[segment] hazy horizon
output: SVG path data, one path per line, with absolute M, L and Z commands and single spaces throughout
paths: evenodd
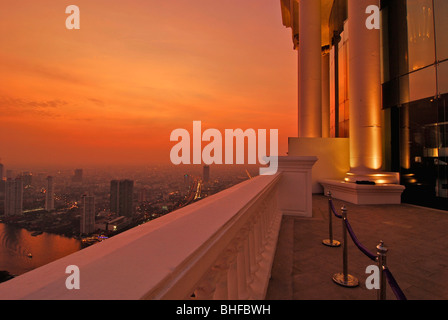
M 287 138 L 296 134 L 297 120 L 297 54 L 292 48 L 290 31 L 282 25 L 280 2 L 268 0 L 232 0 L 221 2 L 204 0 L 163 2 L 152 0 L 113 1 L 99 0 L 93 1 L 77 0 L 75 4 L 80 8 L 81 30 L 69 30 L 65 29 L 65 8 L 72 3 L 50 0 L 3 3 L 0 13 L 0 33 L 3 49 L 0 53 L 0 162 L 10 167 L 62 166 L 68 168 L 96 166 L 133 166 L 169 162 L 171 132 L 179 127 L 191 131 L 193 121 L 201 120 L 204 128 L 227 129 L 279 129 L 279 154 L 286 154 Z

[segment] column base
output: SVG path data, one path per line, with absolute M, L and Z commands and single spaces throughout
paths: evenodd
M 405 188 L 404 186 L 396 184 L 382 184 L 368 185 L 352 183 L 346 181 L 336 180 L 321 180 L 320 183 L 324 189 L 324 194 L 330 191 L 333 198 L 349 202 L 350 203 L 362 205 L 387 204 L 401 204 L 401 196 Z

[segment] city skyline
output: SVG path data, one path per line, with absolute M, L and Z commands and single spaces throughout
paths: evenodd
M 0 143 L 0 161 L 9 167 L 62 165 L 66 167 L 163 163 L 169 162 L 170 132 L 178 128 L 188 128 L 193 120 L 202 120 L 205 127 L 218 129 L 279 128 L 279 154 L 286 154 L 287 139 L 295 130 L 296 122 L 290 115 L 296 110 L 296 55 L 291 50 L 290 38 L 283 28 L 277 2 L 267 1 L 228 1 L 221 3 L 201 0 L 193 3 L 181 0 L 171 4 L 152 1 L 134 1 L 123 3 L 77 1 L 81 16 L 81 30 L 67 30 L 64 23 L 66 18 L 65 5 L 51 0 L 40 2 L 8 3 L 0 15 L 0 32 L 5 50 L 1 53 L 0 134 L 9 138 Z

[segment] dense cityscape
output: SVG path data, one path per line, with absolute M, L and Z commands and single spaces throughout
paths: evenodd
M 227 167 L 192 166 L 187 168 L 170 166 L 156 166 L 144 168 L 122 170 L 112 169 L 73 169 L 53 171 L 26 171 L 12 170 L 0 164 L 0 223 L 27 230 L 34 237 L 38 237 L 44 232 L 80 240 L 83 248 L 105 240 L 119 233 L 162 216 L 187 205 L 205 198 L 250 178 L 258 173 L 256 168 L 239 166 Z M 0 278 L 8 279 L 12 276 L 0 266 Z M 30 259 L 32 254 L 28 253 Z

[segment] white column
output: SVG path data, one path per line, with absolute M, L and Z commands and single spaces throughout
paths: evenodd
M 321 91 L 321 1 L 313 0 L 299 0 L 299 47 L 298 49 L 299 55 L 299 137 L 321 137 L 322 133 L 322 111 L 321 100 L 322 100 Z
M 379 0 L 348 0 L 348 15 L 349 59 L 349 92 L 350 114 L 350 160 L 351 172 L 355 174 L 362 174 L 382 169 L 381 98 L 380 53 L 380 30 L 369 30 L 365 25 L 367 17 L 366 8 L 370 5 L 379 5 Z

